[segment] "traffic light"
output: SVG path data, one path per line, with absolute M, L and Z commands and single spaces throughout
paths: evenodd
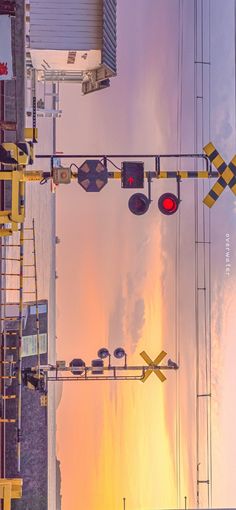
M 142 193 L 134 193 L 130 198 L 128 204 L 129 209 L 133 214 L 137 215 L 141 215 L 145 214 L 148 210 L 150 203 L 150 201 L 148 197 Z
M 124 188 L 130 189 L 135 188 L 143 188 L 144 186 L 144 163 L 142 162 L 128 162 L 126 161 L 122 163 L 121 178 L 121 186 Z
M 170 215 L 174 214 L 177 210 L 179 205 L 179 199 L 174 194 L 170 193 L 166 193 L 162 195 L 161 195 L 158 201 L 158 205 L 159 209 L 162 213 L 166 215 Z

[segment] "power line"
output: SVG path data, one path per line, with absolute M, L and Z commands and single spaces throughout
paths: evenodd
M 178 24 L 179 28 L 178 41 L 178 75 L 177 79 L 178 83 L 178 92 L 176 117 L 177 131 L 177 150 L 181 155 L 182 149 L 182 121 L 183 99 L 183 39 L 184 35 L 183 18 L 183 1 L 179 0 L 178 11 Z M 179 365 L 180 360 L 180 333 L 179 310 L 180 284 L 180 243 L 181 221 L 180 209 L 178 214 L 176 217 L 175 240 L 175 357 Z M 181 438 L 180 429 L 181 425 L 180 414 L 180 377 L 178 373 L 176 377 L 176 422 L 175 426 L 176 442 L 176 474 L 177 496 L 177 508 L 180 508 L 181 502 L 181 459 L 180 455 L 181 447 Z M 177 161 L 177 171 L 181 166 L 181 159 Z
M 198 206 L 199 194 L 204 196 L 204 184 L 200 191 L 197 181 L 194 186 L 195 237 L 195 327 L 196 351 L 196 476 L 197 508 L 200 504 L 200 490 L 206 483 L 207 489 L 207 503 L 210 508 L 212 501 L 212 453 L 211 430 L 211 324 L 210 320 L 211 300 L 211 237 L 210 212 L 207 226 L 205 211 Z M 194 9 L 194 150 L 203 145 L 207 130 L 210 137 L 211 107 L 210 102 L 211 88 L 210 75 L 211 69 L 210 48 L 211 44 L 210 23 L 210 1 L 206 2 L 195 0 Z M 206 70 L 208 74 L 208 125 L 206 129 L 204 115 L 206 104 L 204 81 Z M 204 23 L 208 13 L 209 22 L 208 59 L 204 54 L 205 36 Z M 208 399 L 202 410 L 200 403 L 202 398 Z M 203 376 L 201 370 L 203 356 L 205 361 Z M 206 227 L 208 227 L 208 237 L 207 239 Z M 200 323 L 204 324 L 201 331 Z M 203 471 L 203 476 L 200 476 L 200 471 Z

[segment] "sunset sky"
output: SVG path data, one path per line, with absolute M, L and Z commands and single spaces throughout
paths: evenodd
M 62 510 L 122 510 L 123 497 L 127 497 L 127 510 L 148 510 L 183 507 L 186 495 L 189 509 L 196 506 L 195 339 L 194 308 L 194 216 L 192 183 L 182 183 L 181 216 L 161 217 L 157 209 L 157 200 L 162 191 L 175 190 L 175 183 L 153 183 L 153 203 L 144 218 L 130 215 L 127 206 L 129 191 L 121 190 L 118 182 L 110 183 L 98 195 L 87 194 L 76 184 L 57 190 L 57 233 L 61 239 L 57 256 L 57 318 L 57 358 L 69 360 L 79 356 L 89 363 L 95 357 L 99 347 L 108 346 L 111 350 L 120 345 L 125 347 L 131 363 L 141 363 L 140 353 L 144 348 L 153 360 L 163 348 L 170 358 L 180 361 L 180 372 L 167 374 L 167 381 L 162 385 L 153 374 L 146 382 L 86 383 L 65 383 L 57 415 L 57 444 L 62 473 Z M 78 152 L 87 153 L 159 153 L 194 150 L 194 43 L 193 32 L 194 1 L 187 0 L 118 0 L 118 76 L 112 80 L 110 88 L 82 98 L 78 84 L 61 86 L 61 105 L 64 115 L 58 122 L 57 150 L 65 153 Z M 231 394 L 235 381 L 234 373 L 235 285 L 235 206 L 233 194 L 227 189 L 212 210 L 212 339 L 213 343 L 212 374 L 213 506 L 235 507 L 234 482 L 236 450 L 235 431 L 236 397 Z M 228 163 L 235 152 L 235 100 L 234 1 L 206 0 L 203 16 L 205 29 L 208 33 L 210 11 L 210 34 L 211 80 L 210 84 L 211 138 Z M 176 233 L 180 227 L 180 265 L 178 307 L 176 303 Z M 225 274 L 225 237 L 228 232 L 231 245 L 231 270 L 229 278 Z M 208 116 L 204 114 L 203 144 L 209 141 Z M 179 352 L 176 352 L 176 323 L 179 327 Z M 209 48 L 206 41 L 204 58 L 209 58 Z M 177 386 L 180 390 L 178 401 Z

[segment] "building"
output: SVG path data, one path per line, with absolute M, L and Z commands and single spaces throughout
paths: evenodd
M 22 390 L 21 448 L 21 470 L 19 475 L 17 468 L 17 423 L 7 423 L 5 427 L 4 468 L 4 478 L 16 478 L 20 476 L 23 480 L 23 490 L 21 499 L 12 501 L 12 510 L 31 510 L 47 510 L 48 506 L 48 421 L 47 396 L 37 391 L 32 391 L 23 385 Z M 22 362 L 23 369 L 37 365 L 37 344 L 36 311 L 35 303 L 24 303 L 23 321 Z M 48 363 L 48 304 L 46 300 L 38 301 L 39 320 L 39 328 L 40 360 L 42 364 Z M 5 391 L 7 396 L 13 395 L 17 397 L 6 401 L 5 415 L 11 419 L 17 419 L 18 388 L 17 379 L 12 378 L 11 382 L 7 384 Z M 11 352 L 11 348 L 17 347 L 19 326 L 18 321 L 10 320 L 8 325 L 6 322 L 6 340 L 7 352 Z M 14 306 L 6 305 L 8 317 L 14 316 Z
M 76 82 L 82 84 L 82 92 L 86 94 L 109 86 L 111 77 L 115 76 L 117 71 L 116 66 L 116 0 L 90 0 L 86 2 L 82 0 L 60 0 L 56 2 L 52 0 L 30 0 L 27 10 L 28 26 L 26 60 L 28 69 L 36 69 L 39 80 L 54 82 Z

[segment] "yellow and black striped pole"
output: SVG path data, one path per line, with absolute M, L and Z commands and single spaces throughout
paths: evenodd
M 164 179 L 173 178 L 178 179 L 176 178 L 183 179 L 189 179 L 193 178 L 202 179 L 207 179 L 210 177 L 208 172 L 204 170 L 198 171 L 191 171 L 181 170 L 179 171 L 160 171 L 160 172 L 157 176 L 158 179 Z
M 206 170 L 196 171 L 188 171 L 184 170 L 176 171 L 163 171 L 161 170 L 158 174 L 155 172 L 144 172 L 144 176 L 148 179 L 150 177 L 153 179 L 172 179 L 170 178 L 178 179 L 176 178 L 185 179 L 197 178 L 202 179 L 207 179 L 211 177 L 216 177 L 219 175 L 218 172 L 213 172 L 210 176 L 209 174 Z M 113 172 L 109 172 L 109 178 L 114 179 L 121 179 L 121 172 L 119 171 L 115 171 Z

